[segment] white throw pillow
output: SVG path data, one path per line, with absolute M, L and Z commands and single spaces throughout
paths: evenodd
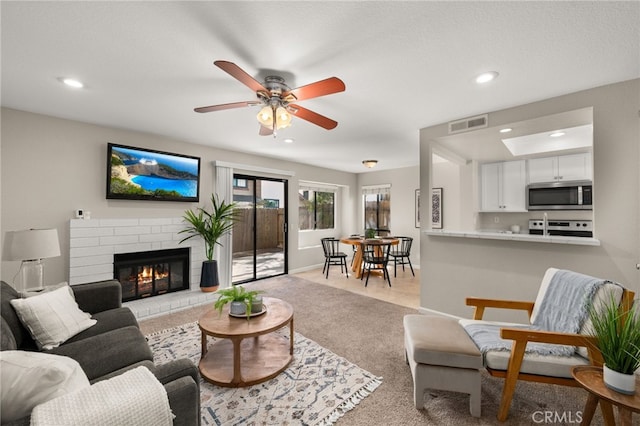
M 35 406 L 52 399 L 90 386 L 89 380 L 77 361 L 67 357 L 56 355 L 36 352 L 16 351 L 0 351 L 0 369 L 2 373 L 0 377 L 1 409 L 1 420 L 3 424 L 29 415 Z
M 96 324 L 97 320 L 91 319 L 91 315 L 80 310 L 74 298 L 70 293 L 68 286 L 57 289 L 27 298 L 10 300 L 10 302 L 24 326 L 28 329 L 39 348 L 49 350 L 58 346 L 78 333 Z

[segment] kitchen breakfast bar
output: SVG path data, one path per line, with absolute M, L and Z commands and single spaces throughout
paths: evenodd
M 548 236 L 494 231 L 477 231 L 433 230 L 427 230 L 422 233 L 431 236 L 465 238 L 518 241 L 525 242 L 560 244 L 579 245 L 596 246 L 600 246 L 600 241 L 594 238 L 582 237 L 563 236 L 547 235 Z

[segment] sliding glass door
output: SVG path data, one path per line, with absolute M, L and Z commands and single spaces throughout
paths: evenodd
M 234 174 L 233 200 L 240 210 L 240 219 L 233 227 L 233 257 L 232 280 L 233 284 L 243 283 L 287 273 L 287 181 L 282 179 L 272 179 L 238 174 Z

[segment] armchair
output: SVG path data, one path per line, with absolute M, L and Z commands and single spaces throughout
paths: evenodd
M 489 350 L 484 355 L 484 363 L 487 371 L 491 376 L 505 378 L 500 406 L 497 419 L 504 422 L 507 418 L 517 381 L 520 380 L 577 387 L 579 385 L 571 376 L 571 367 L 575 365 L 588 364 L 602 365 L 602 356 L 596 348 L 594 339 L 588 335 L 589 321 L 587 320 L 577 333 L 565 333 L 524 328 L 517 328 L 517 324 L 505 324 L 500 329 L 500 338 L 513 341 L 510 351 Z M 499 300 L 470 297 L 466 299 L 466 304 L 475 307 L 473 320 L 460 320 L 463 326 L 481 322 L 486 308 L 514 309 L 527 311 L 532 324 L 539 312 L 539 307 L 553 277 L 559 270 L 550 267 L 546 272 L 541 284 L 539 292 L 535 302 Z M 614 292 L 622 309 L 628 309 L 633 302 L 634 293 L 612 283 L 606 283 L 597 290 L 592 301 L 596 306 L 608 297 Z M 579 348 L 570 356 L 546 355 L 524 352 L 529 342 L 573 346 Z M 610 404 L 603 404 L 603 414 L 607 422 L 613 420 L 613 412 Z

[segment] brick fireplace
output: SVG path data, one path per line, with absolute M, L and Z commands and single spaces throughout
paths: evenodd
M 177 233 L 183 228 L 181 216 L 172 218 L 137 218 L 115 219 L 72 219 L 70 223 L 69 284 L 73 285 L 121 277 L 114 277 L 114 256 L 117 254 L 176 249 L 188 249 L 189 259 L 187 268 L 188 284 L 184 291 L 159 291 L 157 297 L 146 297 L 140 300 L 133 300 L 124 304 L 132 309 L 139 319 L 171 312 L 211 301 L 217 298 L 213 294 L 202 293 L 199 288 L 201 265 L 205 258 L 204 245 L 202 241 L 195 239 L 189 240 L 183 244 L 178 244 L 183 236 Z M 160 287 L 165 284 L 159 282 Z

